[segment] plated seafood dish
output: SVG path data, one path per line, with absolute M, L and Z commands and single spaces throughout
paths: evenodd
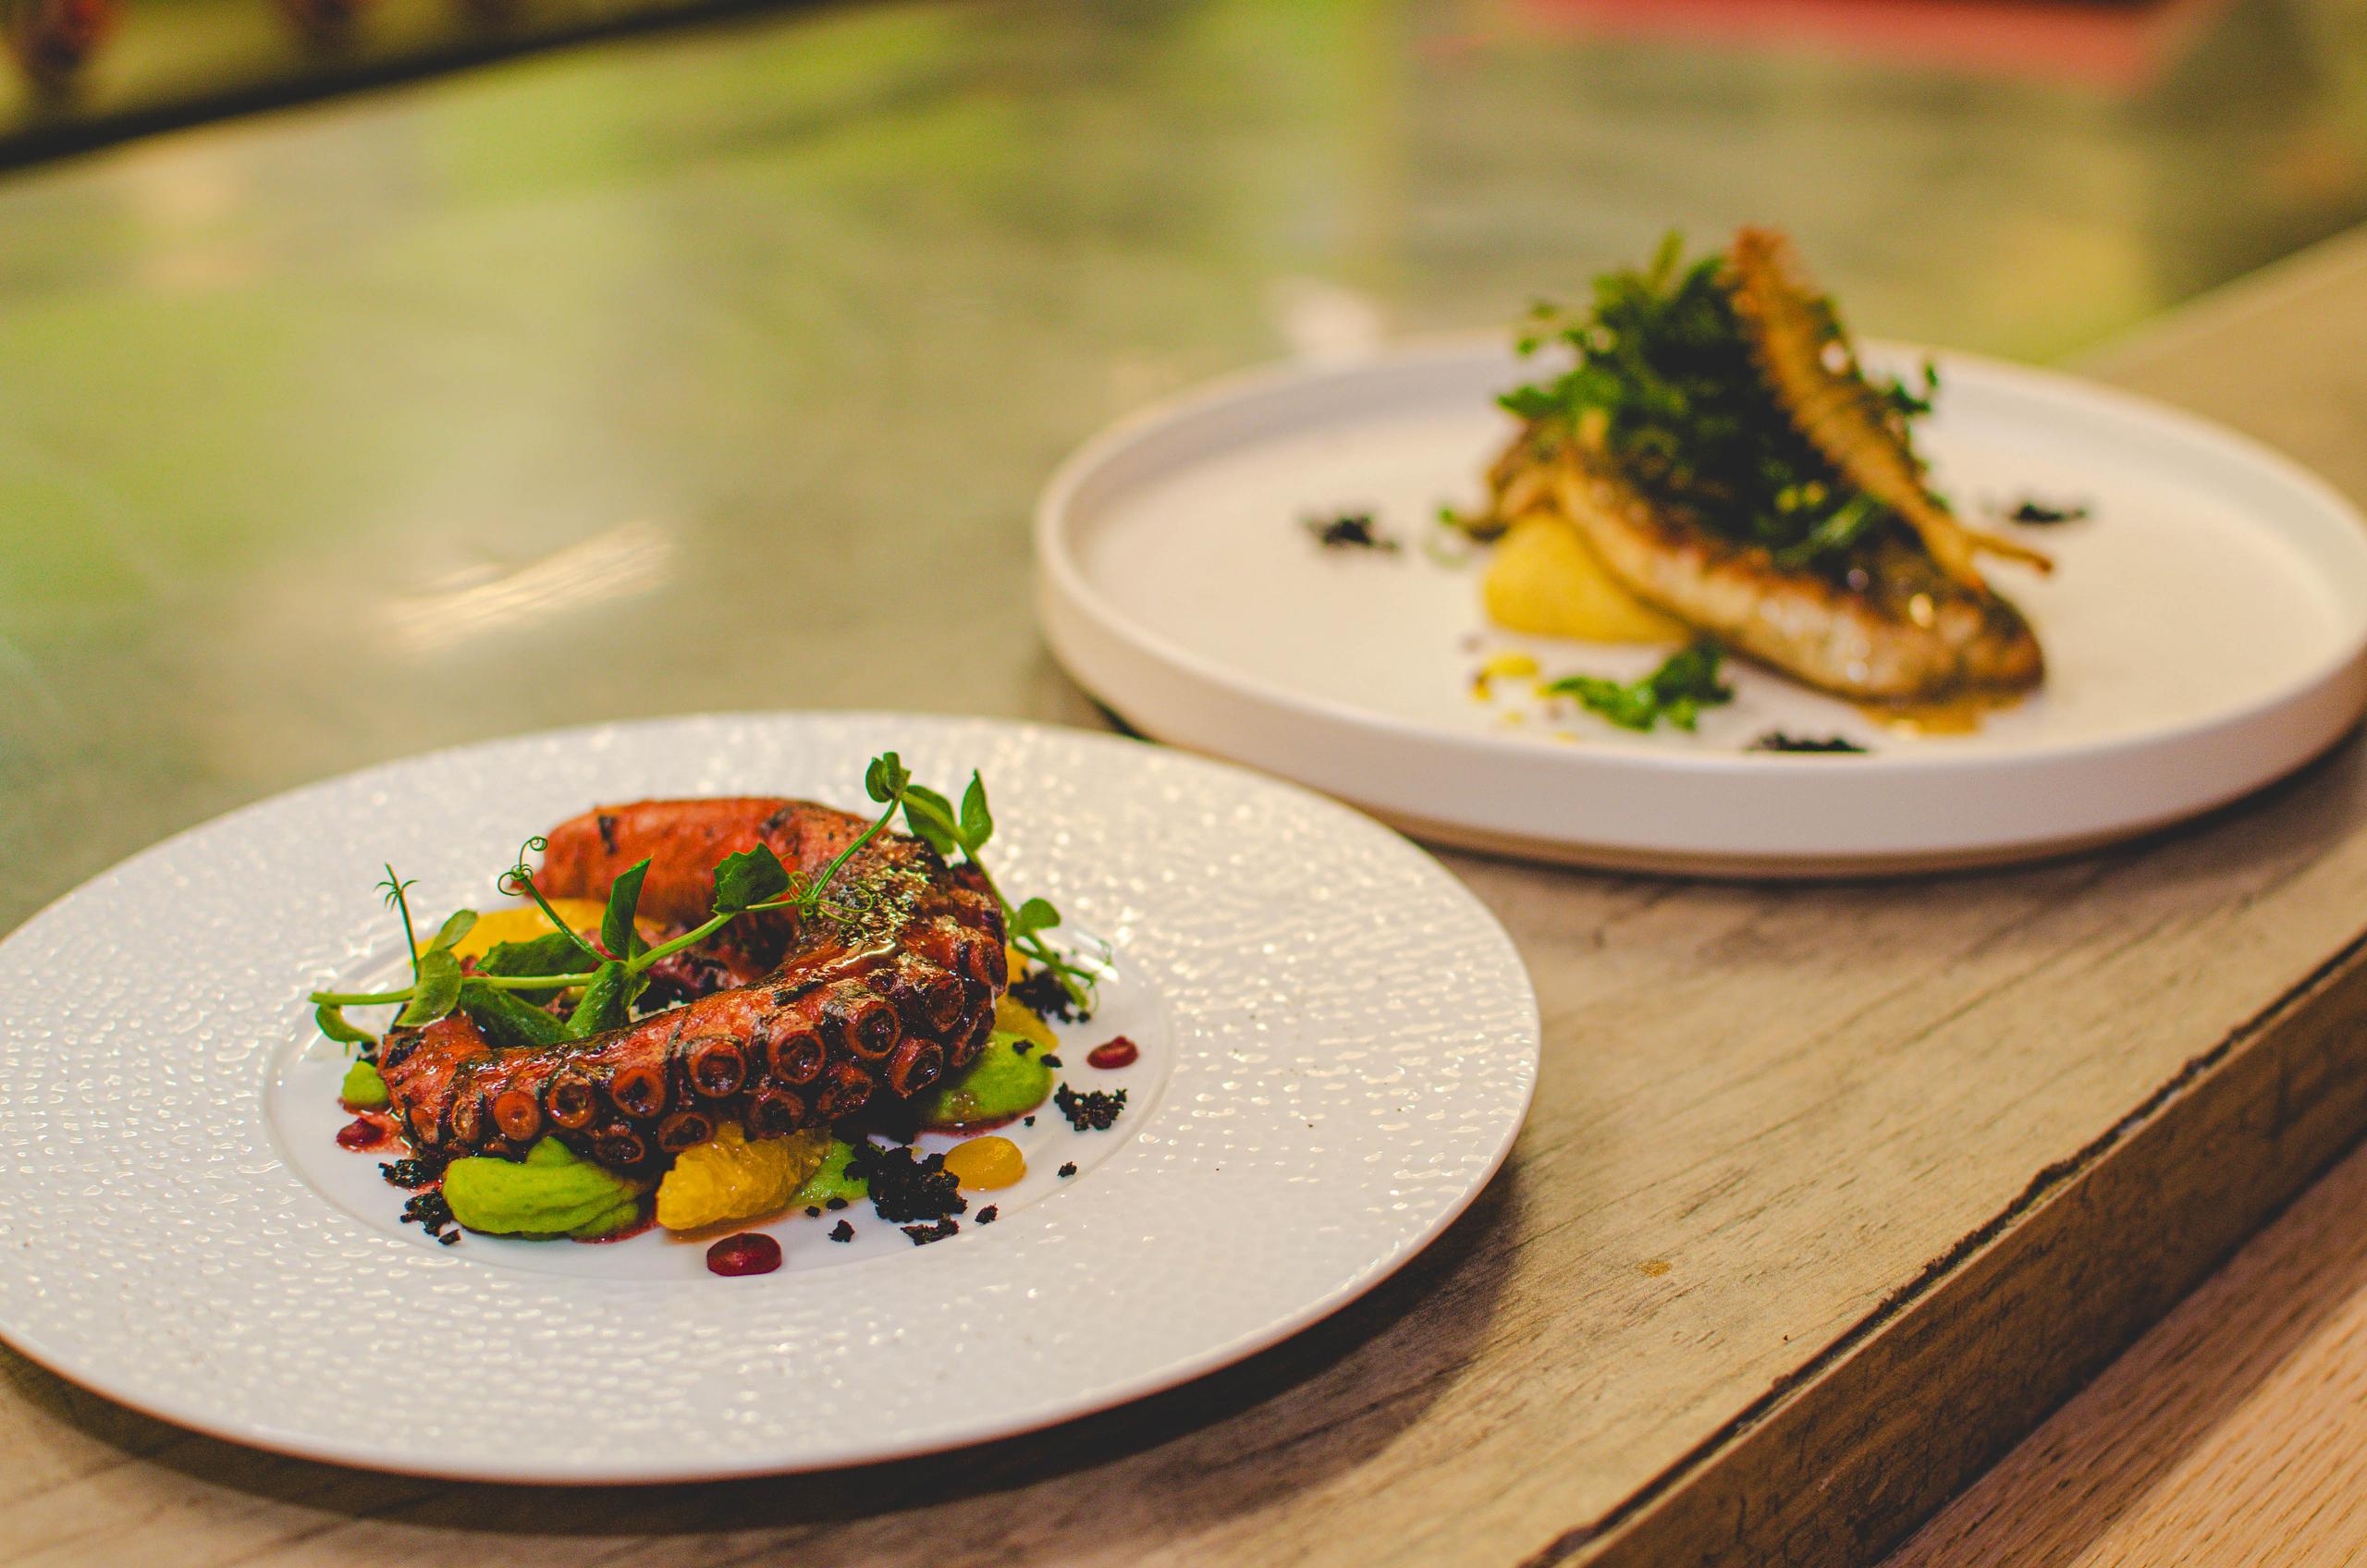
M 1773 230 L 1744 228 L 1725 251 L 1686 264 L 1673 237 L 1648 268 L 1600 277 L 1591 309 L 1577 314 L 1540 306 L 1523 331 L 1522 352 L 1566 351 L 1568 369 L 1508 392 L 1499 400 L 1523 423 L 1488 472 L 1485 507 L 1448 521 L 1495 549 L 1482 590 L 1491 619 L 1508 630 L 1599 642 L 1697 642 L 1644 682 L 1566 677 L 1546 689 L 1626 728 L 1690 727 L 1698 707 L 1724 700 L 1716 661 L 1726 649 L 1846 700 L 1873 704 L 2009 702 L 2042 683 L 2046 663 L 2031 624 L 1982 574 L 1982 557 L 2045 573 L 2049 557 L 2020 541 L 1966 524 L 1931 484 L 1914 435 L 1938 382 L 1928 363 L 1920 386 L 1867 374 L 1832 304 L 1809 286 L 1790 243 Z M 2017 512 L 2026 523 L 2061 518 L 2031 501 Z M 1772 749 L 1846 749 L 1809 741 Z
M 1101 970 L 1052 943 L 1060 914 L 1041 898 L 1010 904 L 980 858 L 994 827 L 983 782 L 975 776 L 959 804 L 919 784 L 891 752 L 874 758 L 865 778 L 876 817 L 773 796 L 664 800 L 595 808 L 533 837 L 498 885 L 520 902 L 487 913 L 460 910 L 420 940 L 406 884 L 390 866 L 383 888 L 402 926 L 411 981 L 386 989 L 314 993 L 320 1030 L 354 1050 L 339 1096 L 354 1119 L 337 1137 L 346 1148 L 384 1155 L 387 1182 L 411 1193 L 402 1215 L 447 1245 L 467 1231 L 538 1240 L 609 1240 L 648 1228 L 698 1234 L 801 1213 L 851 1242 L 860 1202 L 921 1244 L 998 1217 L 970 1198 L 1014 1184 L 1026 1173 L 1026 1155 L 994 1129 L 1035 1119 L 1048 1105 L 1079 1134 L 1109 1131 L 1128 1093 L 1068 1083 L 1050 1021 L 1089 1021 Z M 773 1235 L 751 1232 L 715 1240 L 708 1267 L 722 1275 L 768 1272 L 782 1256 Z M 1113 1037 L 1079 1057 L 1090 1075 L 1132 1065 L 1133 1043 Z M 381 1035 L 348 1014 L 364 1006 L 399 1009 Z

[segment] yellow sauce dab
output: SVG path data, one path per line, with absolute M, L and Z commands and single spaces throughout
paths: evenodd
M 1931 703 L 1858 704 L 1860 712 L 1891 732 L 1907 736 L 1939 736 L 1969 734 L 1979 731 L 1989 715 L 2014 707 L 2023 701 L 2024 692 L 1967 694 Z
M 483 913 L 464 937 L 451 949 L 457 961 L 481 959 L 498 944 L 529 941 L 555 931 L 539 907 L 527 904 Z M 555 898 L 550 900 L 554 910 L 577 932 L 598 933 L 605 914 L 605 904 L 598 900 L 572 898 Z M 644 939 L 652 936 L 652 927 L 642 925 Z
M 1026 1175 L 1025 1158 L 1015 1144 L 999 1135 L 986 1135 L 966 1140 L 946 1153 L 943 1169 L 954 1175 L 961 1188 L 975 1190 L 994 1190 L 1012 1186 Z

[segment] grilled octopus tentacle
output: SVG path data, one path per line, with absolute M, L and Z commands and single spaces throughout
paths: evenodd
M 884 833 L 855 854 L 832 886 L 845 919 L 816 918 L 803 928 L 790 911 L 774 912 L 741 951 L 764 950 L 767 968 L 756 982 L 717 992 L 607 1034 L 545 1046 L 498 1050 L 461 1014 L 390 1037 L 380 1061 L 394 1109 L 417 1146 L 448 1157 L 477 1153 L 515 1155 L 546 1133 L 612 1168 L 642 1170 L 710 1136 L 720 1121 L 739 1120 L 752 1136 L 774 1136 L 829 1122 L 882 1092 L 907 1097 L 975 1058 L 992 1029 L 995 1002 L 1008 981 L 1000 908 L 967 867 L 949 867 L 925 842 Z M 765 843 L 798 876 L 816 875 L 867 827 L 863 819 L 807 802 L 751 799 L 645 802 L 592 813 L 554 828 L 538 884 L 550 896 L 603 897 L 618 873 L 649 857 L 641 906 L 645 916 L 680 925 L 705 914 L 716 860 Z

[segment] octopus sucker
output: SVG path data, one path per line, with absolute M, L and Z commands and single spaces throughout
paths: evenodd
M 792 1090 L 776 1086 L 759 1090 L 751 1096 L 743 1116 L 744 1130 L 749 1137 L 757 1138 L 783 1136 L 807 1125 L 807 1102 Z
M 656 1139 L 659 1149 L 665 1153 L 677 1154 L 714 1136 L 716 1124 L 710 1117 L 699 1110 L 684 1109 L 674 1113 L 660 1122 L 656 1132 Z
M 638 1170 L 705 1139 L 725 1121 L 739 1121 L 752 1136 L 780 1136 L 847 1116 L 882 1091 L 899 1098 L 918 1093 L 982 1047 L 1007 977 L 1000 907 L 968 866 L 950 866 L 924 841 L 883 832 L 860 848 L 833 878 L 824 913 L 767 911 L 763 929 L 739 941 L 738 958 L 762 955 L 754 977 L 607 1032 L 550 1045 L 496 1048 L 463 1013 L 388 1036 L 380 1065 L 395 1110 L 421 1145 L 445 1155 L 516 1154 L 546 1133 L 612 1169 Z M 552 829 L 537 884 L 547 896 L 602 899 L 620 873 L 649 858 L 640 907 L 644 916 L 681 929 L 703 919 L 713 895 L 713 865 L 727 854 L 768 846 L 795 877 L 816 876 L 866 829 L 865 820 L 809 802 L 754 797 L 603 806 Z

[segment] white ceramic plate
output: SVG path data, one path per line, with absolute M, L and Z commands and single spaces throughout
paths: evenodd
M 1453 876 L 1390 831 L 1313 794 L 1126 740 L 1019 725 L 911 716 L 779 715 L 675 719 L 533 736 L 398 763 L 268 801 L 162 844 L 80 888 L 0 944 L 0 1333 L 30 1357 L 128 1404 L 228 1439 L 322 1459 L 427 1474 L 537 1482 L 656 1481 L 785 1471 L 915 1453 L 1036 1427 L 1160 1389 L 1246 1355 L 1346 1304 L 1435 1238 L 1498 1169 L 1526 1113 L 1538 1063 L 1538 1012 L 1521 964 L 1502 931 Z M 823 1219 L 778 1222 L 790 1266 L 764 1278 L 712 1277 L 696 1243 L 653 1233 L 602 1246 L 468 1238 L 444 1248 L 396 1219 L 404 1195 L 332 1142 L 341 1053 L 313 1036 L 302 996 L 315 986 L 387 974 L 401 942 L 370 887 L 386 859 L 417 880 L 415 908 L 484 907 L 521 838 L 601 800 L 759 791 L 859 803 L 865 760 L 889 747 L 940 788 L 982 768 L 996 802 L 999 879 L 1049 898 L 1113 950 L 1102 1012 L 1063 1031 L 1064 1078 L 1131 1094 L 1112 1131 L 1073 1133 L 1049 1107 L 1023 1138 L 1036 1173 L 995 1200 L 1000 1219 L 921 1248 L 856 1205 L 857 1243 L 830 1244 Z M 1084 1048 L 1122 1032 L 1144 1048 L 1120 1074 L 1085 1069 Z
M 1926 437 L 1939 485 L 1970 511 L 2032 495 L 2091 506 L 2091 520 L 2030 533 L 2059 563 L 2051 580 L 2001 564 L 1992 577 L 2030 616 L 2050 661 L 2044 691 L 1968 735 L 1900 737 L 1850 706 L 1756 668 L 1735 668 L 1735 702 L 1705 713 L 1698 733 L 1628 734 L 1566 704 L 1541 706 L 1526 680 L 1492 682 L 1492 701 L 1475 699 L 1473 675 L 1490 654 L 1525 650 L 1551 676 L 1579 671 L 1634 678 L 1666 653 L 1493 632 L 1480 612 L 1478 563 L 1446 564 L 1422 546 L 1440 504 L 1475 505 L 1482 470 L 1513 428 L 1493 395 L 1536 374 L 1497 344 L 1413 348 L 1359 365 L 1258 374 L 1130 419 L 1073 456 L 1049 485 L 1037 515 L 1040 613 L 1054 652 L 1081 682 L 1144 733 L 1294 778 L 1445 840 L 1625 868 L 1810 876 L 1920 869 L 2042 855 L 2138 833 L 2228 802 L 2298 766 L 2349 728 L 2367 701 L 2367 541 L 2359 514 L 2323 483 L 2259 446 L 2176 411 L 2061 376 L 1956 355 L 1936 355 L 1944 387 Z M 1366 508 L 1405 546 L 1394 554 L 1318 548 L 1300 520 Z M 1868 756 L 1775 755 L 1744 749 L 1768 730 L 1858 740 Z M 1876 362 L 1911 369 L 1919 351 L 1878 347 Z

